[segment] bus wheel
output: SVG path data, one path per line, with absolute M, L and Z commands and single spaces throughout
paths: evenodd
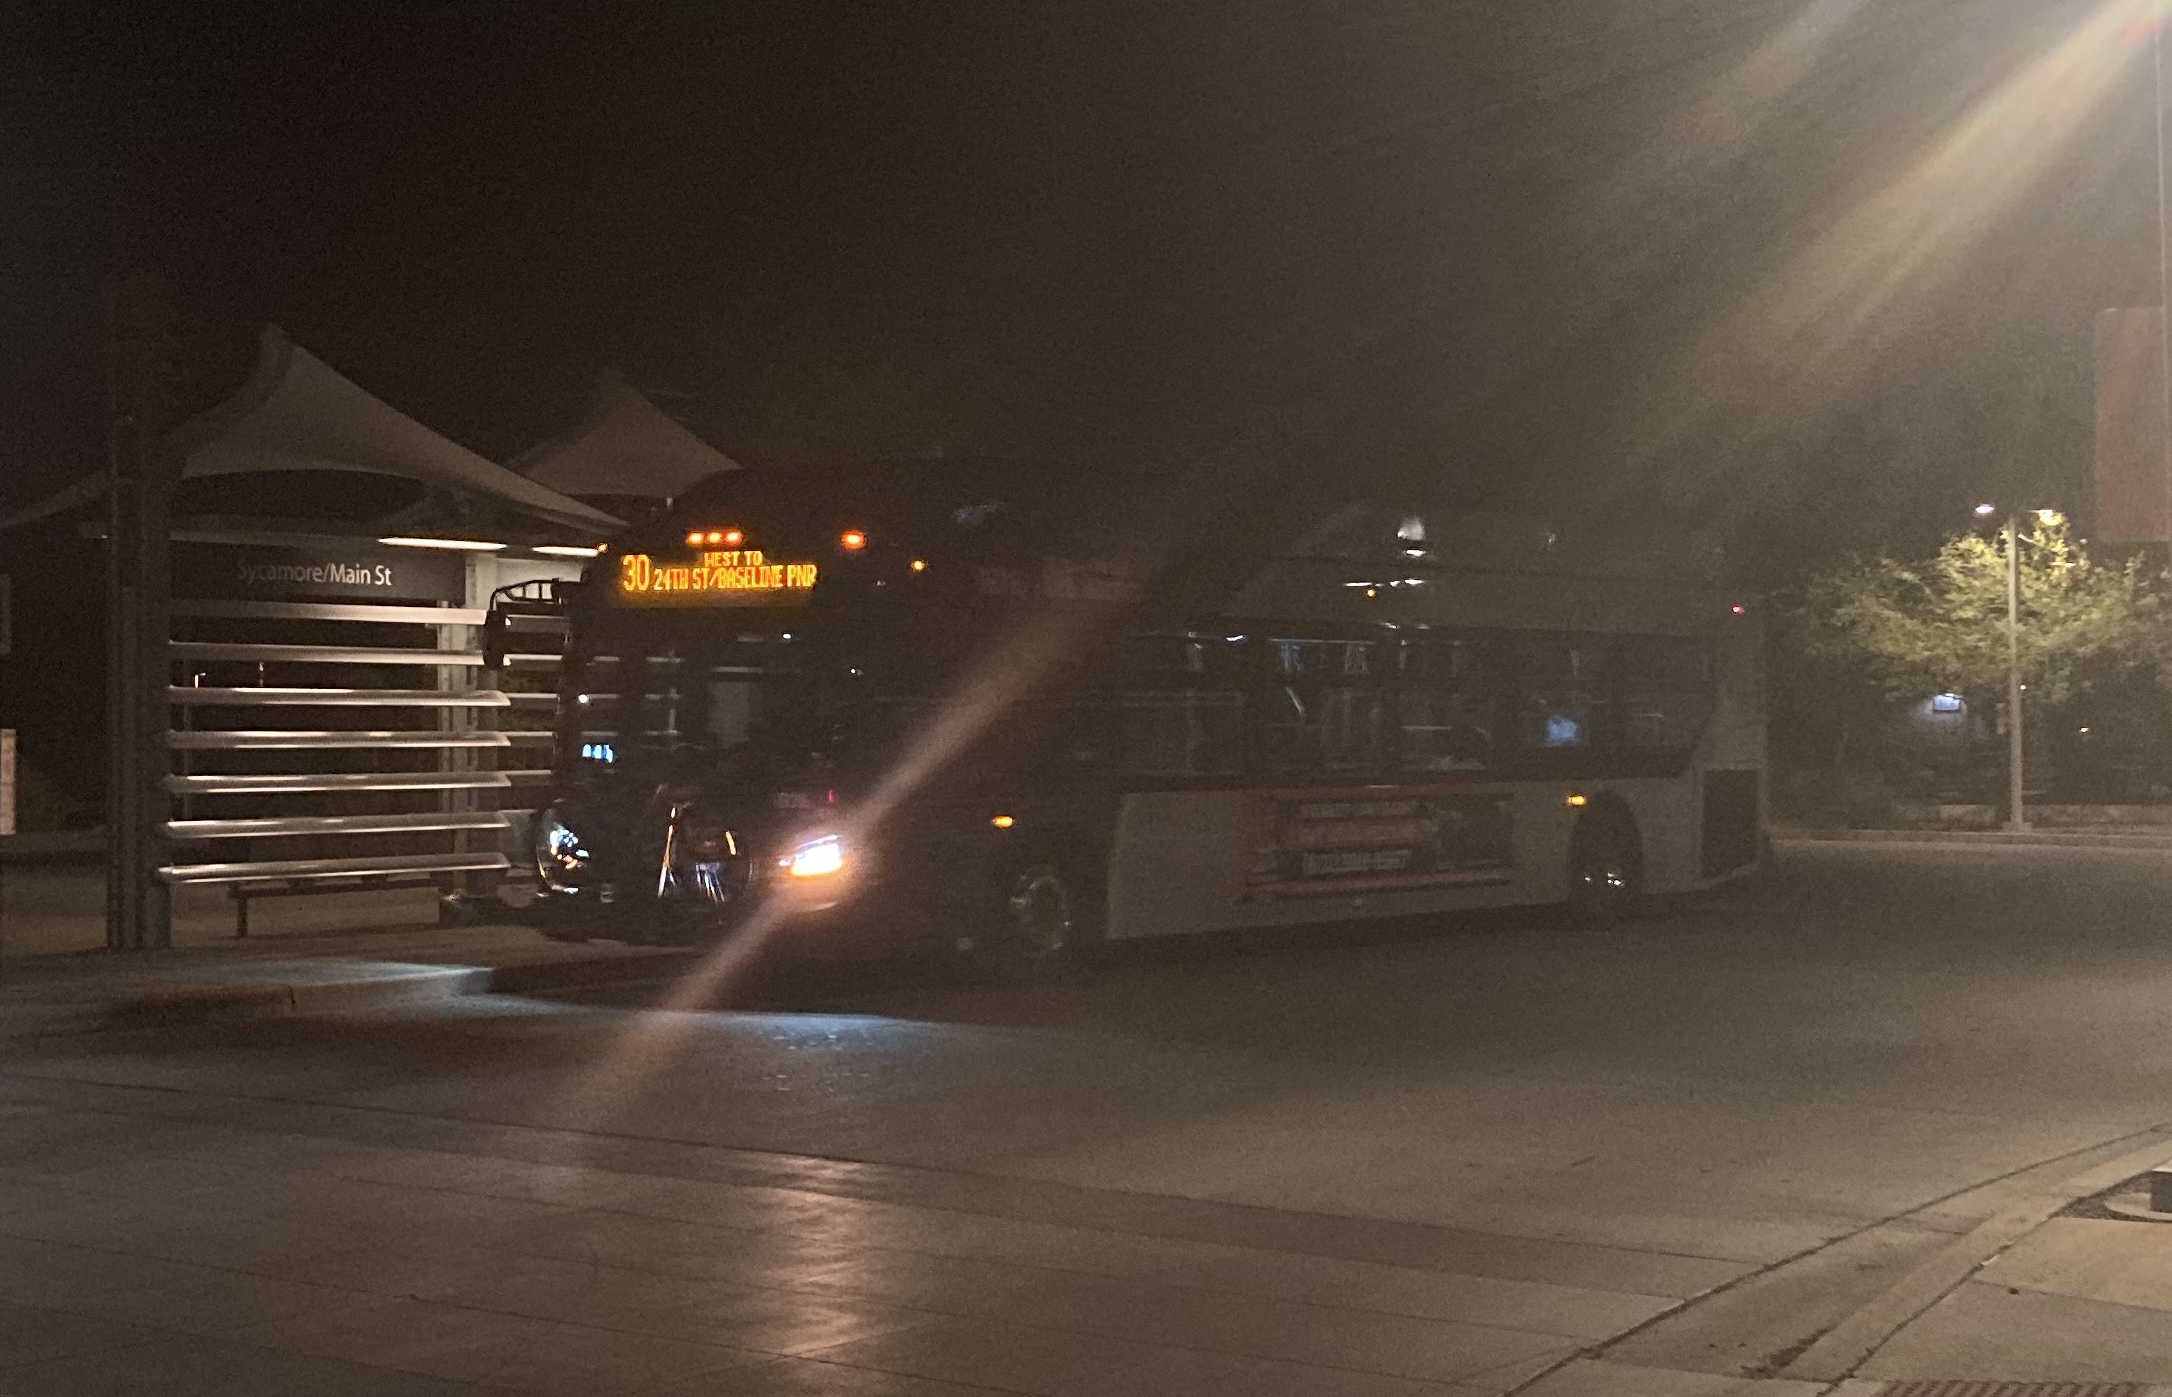
M 1075 947 L 1078 916 L 1076 900 L 1069 882 L 1053 864 L 1036 863 L 1016 872 L 1008 889 L 1005 909 L 1007 938 L 1015 953 L 1035 962 L 1058 961 Z
M 1084 909 L 1076 882 L 1056 863 L 1036 860 L 1014 868 L 998 887 L 1000 898 L 990 935 L 972 946 L 971 958 L 982 971 L 1007 980 L 1047 979 L 1074 962 L 1085 936 Z
M 1633 909 L 1641 892 L 1641 852 L 1636 832 L 1627 815 L 1597 810 L 1581 819 L 1572 838 L 1569 865 L 1569 906 L 1577 923 L 1600 928 L 1613 925 Z

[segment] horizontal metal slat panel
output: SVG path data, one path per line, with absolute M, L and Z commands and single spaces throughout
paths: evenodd
M 168 691 L 170 704 L 184 706 L 414 707 L 419 708 L 501 708 L 510 706 L 511 696 L 495 690 L 448 692 L 434 690 L 291 687 L 226 687 L 170 686 Z
M 197 751 L 320 750 L 371 748 L 448 750 L 507 747 L 510 742 L 505 734 L 491 731 L 431 732 L 404 730 L 343 731 L 329 730 L 230 730 L 214 731 L 169 732 L 167 742 L 170 749 Z
M 255 619 L 282 619 L 448 625 L 483 625 L 486 614 L 482 609 L 378 604 L 196 599 L 173 601 L 172 612 L 176 617 Z
M 323 859 L 306 859 L 176 865 L 160 868 L 157 875 L 166 883 L 240 883 L 385 876 L 407 873 L 423 873 L 510 870 L 510 862 L 503 854 L 433 854 Z
M 297 837 L 329 834 L 362 836 L 382 834 L 443 833 L 470 831 L 502 831 L 512 828 L 506 816 L 492 812 L 424 813 L 414 814 L 277 817 L 226 819 L 173 820 L 165 823 L 167 835 L 178 840 Z
M 315 645 L 188 641 L 172 641 L 169 648 L 174 659 L 226 660 L 277 663 L 302 663 L 480 667 L 483 661 L 479 651 L 391 647 L 350 647 Z
M 511 772 L 471 772 L 467 773 L 337 773 L 315 774 L 171 775 L 163 779 L 166 791 L 179 795 L 221 795 L 346 792 L 371 793 L 418 791 L 503 789 L 511 785 Z

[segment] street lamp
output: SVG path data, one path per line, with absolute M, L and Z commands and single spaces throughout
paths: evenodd
M 2007 703 L 2009 750 L 2009 812 L 2008 829 L 2015 832 L 2027 831 L 2023 787 L 2023 724 L 2019 660 L 2018 583 L 2018 512 L 2008 511 L 2005 527 L 2006 549 L 2008 670 Z M 2049 525 L 2061 518 L 2057 510 L 2042 508 L 2033 511 L 2040 523 Z M 1997 514 L 1998 507 L 1989 502 L 1977 504 L 1974 511 L 1979 518 Z

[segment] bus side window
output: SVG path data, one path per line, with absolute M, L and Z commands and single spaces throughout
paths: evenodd
M 1269 637 L 1260 706 L 1260 755 L 1263 774 L 1363 777 L 1378 773 L 1385 751 L 1379 648 L 1374 641 Z
M 1524 752 L 1552 759 L 1587 757 L 1612 744 L 1607 741 L 1609 651 L 1605 642 L 1591 637 L 1548 637 L 1531 637 L 1521 645 L 1517 670 L 1517 741 Z
M 1239 687 L 1244 664 L 1241 639 L 1192 634 L 1134 636 L 1122 643 L 1115 703 L 1123 768 L 1131 776 L 1170 779 L 1236 775 L 1242 769 L 1243 697 Z
M 1469 639 L 1405 639 L 1398 652 L 1398 713 L 1401 766 L 1408 772 L 1487 771 L 1496 765 L 1500 702 L 1496 666 L 1491 655 Z
M 1619 661 L 1619 692 L 1623 713 L 1623 745 L 1635 756 L 1674 762 L 1686 759 L 1710 719 L 1714 706 L 1713 658 L 1708 644 L 1684 637 L 1634 637 L 1625 639 Z

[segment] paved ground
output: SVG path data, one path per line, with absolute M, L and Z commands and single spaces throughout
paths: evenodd
M 361 1015 L 9 1044 L 0 1060 L 0 1390 L 1257 1393 L 1665 1394 L 1878 1392 L 1877 1378 L 2172 1378 L 2172 1230 L 2093 1215 L 2047 1219 L 2080 1185 L 2107 1187 L 2171 1150 L 2170 854 L 2153 851 L 1823 845 L 1793 849 L 1770 885 L 1592 936 L 1537 914 L 1261 945 L 1160 948 L 1055 989 L 971 987 L 904 967 L 720 973 L 716 989 L 683 1006 L 491 996 Z
M 99 950 L 105 945 L 103 868 L 94 856 L 43 861 L 0 858 L 0 960 Z M 419 930 L 434 928 L 438 917 L 437 893 L 427 888 L 253 899 L 249 908 L 253 940 L 260 943 L 353 931 L 357 928 Z M 235 940 L 235 904 L 227 889 L 196 885 L 174 891 L 173 945 L 186 948 L 231 947 Z

